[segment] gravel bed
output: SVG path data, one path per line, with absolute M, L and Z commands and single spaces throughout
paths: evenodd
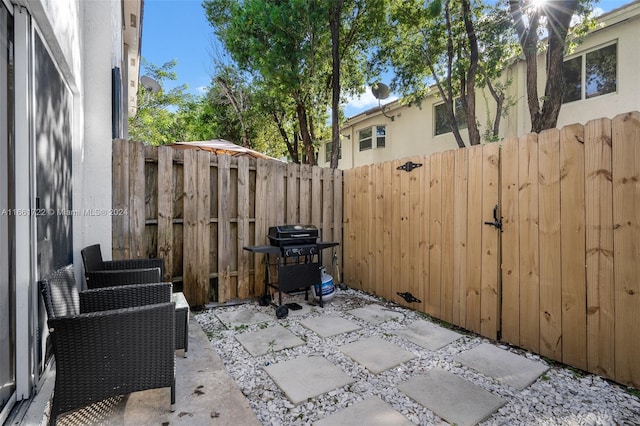
M 264 425 L 307 425 L 372 396 L 378 396 L 414 423 L 420 425 L 434 425 L 447 424 L 432 412 L 409 398 L 397 389 L 397 385 L 436 366 L 454 373 L 505 399 L 507 403 L 480 425 L 640 425 L 640 399 L 628 389 L 597 376 L 554 363 L 526 351 L 501 344 L 462 330 L 456 329 L 463 337 L 437 351 L 430 351 L 391 333 L 419 319 L 431 320 L 428 316 L 353 289 L 337 290 L 334 298 L 322 308 L 314 307 L 305 315 L 290 314 L 286 319 L 276 320 L 273 307 L 261 307 L 256 304 L 251 307 L 273 317 L 271 322 L 229 329 L 216 317 L 217 313 L 248 309 L 250 305 L 218 307 L 196 313 L 195 317 L 209 337 L 216 352 L 221 356 L 227 369 Z M 336 389 L 297 406 L 291 403 L 264 370 L 263 366 L 292 359 L 304 355 L 321 355 L 356 380 L 353 384 Z M 524 390 L 518 390 L 475 371 L 454 360 L 461 353 L 482 343 L 492 343 L 499 347 L 549 365 L 549 370 Z M 377 374 L 372 374 L 338 350 L 339 346 L 370 336 L 381 337 L 415 354 L 416 358 L 399 366 Z M 303 346 L 270 353 L 253 358 L 234 337 L 239 333 L 259 330 L 277 322 L 307 342 Z M 299 324 L 300 319 L 320 314 L 339 315 L 361 326 L 359 330 L 324 339 Z M 376 303 L 403 314 L 403 319 L 388 321 L 379 325 L 373 325 L 346 312 L 372 303 Z M 304 303 L 299 296 L 290 298 L 286 301 Z

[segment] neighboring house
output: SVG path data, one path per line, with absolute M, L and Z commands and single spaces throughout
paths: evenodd
M 80 265 L 80 249 L 89 244 L 101 243 L 106 254 L 111 253 L 111 156 L 113 138 L 127 138 L 127 116 L 135 111 L 139 69 L 143 0 L 0 0 L 0 191 L 0 423 L 5 423 L 17 410 L 21 402 L 30 400 L 38 390 L 48 365 L 46 321 L 36 282 L 51 270 L 70 263 Z
M 576 50 L 565 58 L 565 80 L 567 84 L 567 91 L 558 121 L 558 127 L 575 123 L 585 123 L 589 120 L 604 117 L 612 118 L 618 114 L 640 109 L 640 89 L 638 43 L 640 39 L 640 1 L 635 1 L 599 17 L 600 26 L 586 36 Z M 398 100 L 383 106 L 384 114 L 376 107 L 348 119 L 341 128 L 341 149 L 338 167 L 344 169 L 415 155 L 423 155 L 458 148 L 453 135 L 448 129 L 441 110 L 443 103 L 435 93 L 422 102 L 421 106 L 405 106 Z M 526 74 L 524 61 L 518 61 L 506 71 L 506 77 L 512 80 L 508 95 L 517 101 L 508 116 L 502 119 L 499 134 L 501 138 L 524 135 L 531 130 L 530 118 L 526 96 Z M 495 104 L 488 93 L 480 91 L 476 99 L 477 114 L 481 134 L 486 129 L 487 117 L 487 104 L 483 99 L 488 98 L 488 105 L 494 105 L 490 115 L 495 115 Z M 321 145 L 319 152 L 319 166 L 328 166 L 331 143 Z M 545 54 L 540 54 L 538 76 L 545 76 Z M 544 80 L 539 80 L 539 95 L 544 95 Z M 467 130 L 462 129 L 463 138 L 468 141 Z

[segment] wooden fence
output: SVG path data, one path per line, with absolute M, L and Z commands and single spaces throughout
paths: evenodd
M 616 117 L 506 140 L 501 145 L 493 144 L 366 166 L 344 172 L 344 280 L 346 284 L 406 304 L 396 293 L 408 291 L 423 302 L 411 306 L 436 317 L 494 339 L 498 339 L 640 389 L 640 195 L 640 114 L 636 112 Z M 408 160 L 423 164 L 409 173 L 396 169 Z M 503 232 L 484 222 L 494 222 L 493 207 L 502 218 Z
M 113 259 L 161 256 L 165 261 L 165 279 L 182 283 L 183 291 L 191 305 L 202 305 L 212 300 L 222 302 L 237 298 L 242 299 L 262 294 L 264 273 L 263 257 L 243 250 L 244 246 L 266 244 L 267 227 L 287 223 L 314 224 L 320 229 L 323 240 L 340 242 L 335 251 L 340 259 L 342 255 L 342 171 L 245 157 L 217 156 L 206 151 L 192 150 L 175 150 L 170 147 L 153 147 L 117 139 L 113 143 L 113 208 L 127 214 L 113 216 Z M 325 266 L 330 267 L 331 256 L 324 255 Z

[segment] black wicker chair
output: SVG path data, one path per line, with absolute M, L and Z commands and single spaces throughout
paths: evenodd
M 157 267 L 153 268 L 132 269 L 114 270 L 109 270 L 85 272 L 87 288 L 93 289 L 123 285 L 137 284 L 154 283 L 161 282 L 161 268 Z
M 99 243 L 94 245 L 88 246 L 81 250 L 85 274 L 88 282 L 90 278 L 89 273 L 98 273 L 93 275 L 94 279 L 103 271 L 134 270 L 153 268 L 160 268 L 160 277 L 164 277 L 164 263 L 162 259 L 158 258 L 127 259 L 121 260 L 104 261 L 101 253 L 101 249 Z M 139 283 L 150 282 L 156 282 L 160 281 L 147 281 L 137 281 Z M 130 284 L 136 281 L 126 281 L 125 284 Z
M 172 284 L 168 283 L 143 284 L 96 289 L 78 292 L 73 272 L 73 266 L 69 265 L 52 273 L 38 283 L 48 315 L 48 323 L 56 367 L 55 387 L 49 423 L 54 426 L 58 415 L 113 397 L 147 389 L 171 387 L 171 411 L 175 408 L 175 304 L 171 302 Z

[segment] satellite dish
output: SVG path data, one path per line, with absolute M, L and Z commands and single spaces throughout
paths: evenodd
M 151 78 L 147 76 L 142 76 L 140 79 L 140 84 L 149 92 L 154 94 L 160 92 L 161 88 L 160 84 L 158 82 Z
M 390 90 L 388 86 L 386 84 L 382 83 L 375 83 L 371 88 L 372 93 L 375 98 L 379 100 L 382 100 L 388 98 L 390 94 Z

